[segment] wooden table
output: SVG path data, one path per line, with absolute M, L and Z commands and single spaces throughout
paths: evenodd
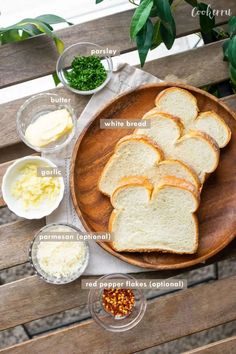
M 36 354 L 93 353 L 133 353 L 228 322 L 236 320 L 236 275 L 232 277 L 197 286 L 156 299 L 149 301 L 145 317 L 138 326 L 128 332 L 117 335 L 106 332 L 90 320 L 47 334 L 0 351 L 2 353 Z M 0 330 L 9 328 L 87 303 L 87 290 L 81 290 L 80 281 L 60 287 L 47 284 L 36 276 L 31 276 L 0 286 Z M 210 84 L 218 83 L 228 79 L 228 65 L 223 61 L 222 48 L 222 41 L 149 62 L 144 69 L 162 79 L 181 81 L 200 87 Z M 0 87 L 2 88 L 53 73 L 58 55 L 52 41 L 43 35 L 20 43 L 5 45 L 0 48 Z M 107 46 L 116 44 L 123 53 L 134 49 L 129 37 L 129 27 L 132 11 L 127 11 L 83 24 L 74 26 L 58 31 L 58 35 L 64 40 L 66 46 L 81 41 L 90 41 Z M 33 236 L 45 223 L 45 219 L 33 221 L 22 220 L 0 226 L 0 269 L 5 269 L 27 262 L 28 247 Z M 25 98 L 0 105 L 0 179 L 13 160 L 34 152 L 24 145 L 17 136 L 15 123 L 16 113 L 20 106 L 25 100 Z M 199 31 L 198 19 L 186 15 L 191 9 L 189 5 L 181 4 L 175 14 L 178 38 Z M 190 353 L 233 353 L 236 343 L 236 336 L 195 350 Z M 71 103 L 79 116 L 90 97 L 74 95 L 63 88 L 58 88 L 51 91 L 72 99 Z M 234 240 L 227 248 L 206 264 L 210 264 L 223 259 L 236 259 L 236 244 Z M 230 8 L 236 14 L 236 5 L 235 0 L 224 1 L 216 0 L 211 2 L 212 8 Z M 166 278 L 182 271 L 144 273 L 144 277 Z M 236 94 L 222 99 L 230 108 L 236 111 Z M 224 24 L 228 17 L 217 17 L 217 24 Z M 0 195 L 0 205 L 4 208 L 5 204 Z

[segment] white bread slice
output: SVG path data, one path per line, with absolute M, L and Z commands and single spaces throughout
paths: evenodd
M 98 187 L 101 192 L 109 196 L 110 196 L 118 185 L 121 179 L 128 176 L 144 176 L 149 179 L 150 182 L 154 184 L 158 182 L 165 175 L 174 176 L 185 179 L 191 183 L 197 188 L 201 187 L 197 175 L 183 163 L 175 160 L 171 160 L 161 161 L 163 158 L 162 150 L 149 138 L 141 135 L 132 135 L 123 138 L 117 143 L 114 153 L 106 164 L 99 180 Z
M 199 205 L 199 195 L 193 185 L 181 179 L 173 177 L 165 177 L 153 189 L 149 182 L 141 178 L 127 178 L 125 182 L 116 189 L 112 195 L 111 201 L 114 208 L 109 221 L 109 231 L 113 236 L 112 247 L 119 252 L 140 252 L 159 251 L 183 254 L 192 254 L 196 252 L 198 245 L 198 224 L 195 212 Z
M 199 110 L 197 104 L 197 99 L 189 91 L 176 87 L 170 87 L 160 92 L 156 98 L 155 103 L 156 107 L 159 112 L 164 112 L 177 117 L 180 118 L 184 126 L 187 127 L 192 124 L 192 122 L 196 119 Z
M 209 136 L 201 132 L 191 132 L 188 134 L 183 134 L 183 125 L 179 119 L 168 114 L 160 112 L 155 112 L 146 116 L 145 119 L 151 119 L 151 127 L 147 129 L 136 129 L 134 134 L 139 134 L 146 135 L 156 142 L 160 147 L 164 153 L 166 159 L 174 159 L 182 161 L 193 169 L 203 184 L 207 174 L 213 172 L 217 167 L 219 160 L 219 148 L 213 139 Z
M 164 112 L 180 118 L 183 125 L 186 133 L 191 130 L 195 130 L 203 132 L 215 139 L 215 140 L 221 149 L 226 146 L 230 140 L 231 134 L 229 127 L 221 117 L 213 111 L 203 112 L 198 115 L 198 111 L 199 111 L 196 98 L 188 91 L 184 89 L 176 87 L 172 87 L 164 90 L 157 96 L 155 101 L 156 107 L 147 113 L 145 116 L 157 112 Z
M 215 139 L 215 140 L 221 149 L 227 145 L 231 138 L 231 133 L 230 129 L 223 119 L 217 114 L 215 112 L 211 111 L 206 111 L 208 112 L 204 112 L 200 113 L 196 119 L 190 127 L 193 130 L 201 131 L 204 132 L 210 136 Z

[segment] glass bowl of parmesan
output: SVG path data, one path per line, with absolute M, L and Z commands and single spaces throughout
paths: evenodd
M 69 99 L 60 96 L 56 94 L 48 93 L 42 93 L 34 96 L 25 101 L 18 111 L 16 121 L 18 134 L 22 141 L 31 148 L 39 152 L 52 153 L 65 147 L 72 139 L 76 130 L 76 118 L 73 109 L 69 103 Z
M 89 249 L 88 242 L 81 239 L 81 231 L 73 225 L 62 223 L 53 223 L 45 226 L 37 233 L 31 243 L 29 250 L 29 260 L 36 274 L 45 281 L 52 284 L 66 284 L 76 280 L 82 275 L 88 265 L 89 257 Z

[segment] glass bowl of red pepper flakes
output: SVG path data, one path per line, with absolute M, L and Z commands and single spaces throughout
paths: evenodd
M 143 292 L 141 288 L 136 289 L 118 288 L 94 288 L 90 290 L 88 299 L 90 312 L 93 318 L 100 326 L 109 331 L 116 332 L 122 332 L 130 329 L 136 326 L 140 322 L 144 315 L 146 308 L 146 300 Z M 135 281 L 135 278 L 126 274 L 112 274 L 106 275 L 97 280 L 105 282 L 113 279 L 128 280 Z

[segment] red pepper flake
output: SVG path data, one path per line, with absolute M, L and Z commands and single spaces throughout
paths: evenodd
M 111 314 L 115 317 L 121 317 L 128 316 L 131 312 L 135 304 L 135 297 L 133 291 L 130 289 L 119 289 L 121 288 L 113 289 L 115 288 L 111 288 L 109 289 L 105 289 L 103 290 L 102 299 L 104 310 Z

